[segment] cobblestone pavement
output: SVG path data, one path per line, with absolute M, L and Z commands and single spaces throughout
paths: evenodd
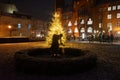
M 97 65 L 98 66 L 89 71 L 77 74 L 71 75 L 54 76 L 42 75 L 34 75 L 21 73 L 17 73 L 15 70 L 14 61 L 14 57 L 13 59 L 15 52 L 16 52 L 20 50 L 31 48 L 40 47 L 49 47 L 43 42 L 29 42 L 27 43 L 18 43 L 0 44 L 0 80 L 32 80 L 120 80 L 120 45 L 110 44 L 88 43 L 74 43 L 72 42 L 66 43 L 66 47 L 79 48 L 83 50 L 89 50 L 93 53 L 91 54 L 96 54 L 98 58 Z

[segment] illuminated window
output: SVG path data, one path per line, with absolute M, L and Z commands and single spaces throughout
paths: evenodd
M 111 13 L 110 15 L 109 13 L 107 16 L 107 19 L 111 19 L 112 17 Z
M 72 31 L 70 27 L 68 30 L 68 33 L 72 33 Z
M 102 23 L 99 23 L 99 28 L 103 27 L 102 26 Z
M 77 33 L 79 32 L 77 27 L 76 26 L 74 32 Z
M 68 26 L 72 26 L 72 22 L 70 20 L 68 23 Z
M 110 27 L 110 31 L 112 31 L 112 24 Z
M 18 29 L 20 29 L 21 28 L 21 24 L 19 22 L 18 24 Z
M 88 25 L 92 25 L 93 23 L 92 19 L 90 17 L 87 23 Z
M 108 11 L 111 11 L 111 7 L 108 7 Z
M 31 29 L 31 24 L 29 24 L 28 27 L 28 29 Z
M 97 32 L 95 29 L 94 31 L 95 35 Z
M 77 25 L 77 19 L 74 24 L 76 27 Z
M 116 6 L 114 6 L 113 5 L 112 10 L 116 10 Z
M 101 31 L 104 33 L 105 33 L 105 30 Z
M 112 23 L 107 23 L 107 25 L 108 31 L 112 31 Z
M 82 24 L 86 23 L 84 21 L 84 19 L 82 19 L 81 24 Z
M 95 31 L 98 33 L 99 31 L 100 30 Z
M 85 39 L 86 36 L 85 33 L 82 33 L 82 39 Z
M 118 4 L 117 9 L 120 10 L 120 5 L 119 6 Z
M 117 13 L 117 18 L 120 18 L 120 13 Z
M 120 31 L 118 31 L 117 34 L 120 34 Z
M 85 29 L 83 28 L 82 27 L 80 32 L 82 33 L 85 32 Z
M 93 30 L 92 27 L 89 27 L 87 31 L 88 33 L 92 33 Z

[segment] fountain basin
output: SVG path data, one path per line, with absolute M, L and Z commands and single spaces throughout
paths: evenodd
M 50 74 L 62 74 L 71 73 L 82 72 L 86 71 L 96 66 L 96 62 L 97 58 L 95 54 L 94 56 L 90 51 L 84 51 L 80 49 L 70 48 L 64 48 L 64 49 L 64 53 L 62 52 L 63 50 L 62 48 L 59 49 L 61 49 L 58 56 L 54 56 L 51 52 L 52 51 L 48 48 L 37 48 L 33 49 L 30 49 L 19 51 L 15 53 L 15 62 L 16 70 L 19 71 L 31 73 L 38 73 L 47 74 L 45 73 Z

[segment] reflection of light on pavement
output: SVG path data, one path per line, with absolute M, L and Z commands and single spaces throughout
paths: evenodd
M 15 46 L 17 46 L 15 45 L 19 46 L 32 47 L 32 48 L 37 47 L 50 47 L 45 43 L 47 42 L 42 41 L 40 42 L 30 42 L 18 43 L 10 43 L 0 44 L 0 46 L 12 46 L 10 47 Z

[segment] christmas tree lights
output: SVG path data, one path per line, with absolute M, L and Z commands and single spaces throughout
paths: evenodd
M 64 29 L 62 25 L 61 18 L 60 20 L 60 16 L 56 11 L 55 14 L 53 16 L 52 23 L 51 21 L 50 25 L 47 37 L 46 38 L 47 43 L 50 44 L 52 43 L 52 39 L 54 34 L 58 35 L 62 34 L 61 41 L 61 42 L 63 45 L 66 41 L 66 37 Z M 59 39 L 59 43 L 60 45 L 60 41 Z

